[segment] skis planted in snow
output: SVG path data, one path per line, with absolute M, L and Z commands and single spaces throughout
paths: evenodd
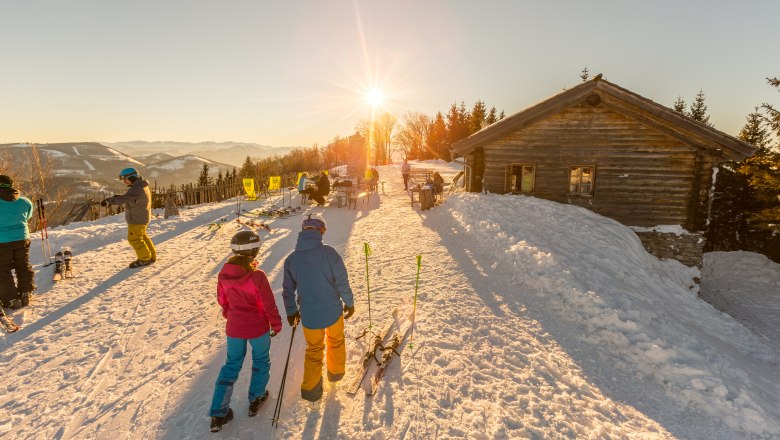
M 18 331 L 21 327 L 13 321 L 13 319 L 6 315 L 4 310 L 0 306 L 0 322 L 8 333 L 12 333 Z
M 53 281 L 59 281 L 63 279 L 64 275 L 64 253 L 60 251 L 55 254 L 55 265 L 53 277 Z
M 64 247 L 63 249 L 55 254 L 55 265 L 53 277 L 53 281 L 59 281 L 66 279 L 74 278 L 72 266 L 72 253 L 69 247 Z

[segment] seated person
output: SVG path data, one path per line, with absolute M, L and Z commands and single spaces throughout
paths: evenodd
M 328 195 L 330 191 L 330 182 L 326 173 L 323 171 L 318 179 L 316 184 L 316 188 L 307 188 L 301 193 L 308 194 L 309 198 L 317 202 L 317 206 L 324 206 L 325 201 L 324 196 Z
M 433 172 L 432 185 L 433 183 L 432 189 L 432 193 L 435 194 L 441 194 L 443 191 L 444 180 L 442 176 L 437 172 Z

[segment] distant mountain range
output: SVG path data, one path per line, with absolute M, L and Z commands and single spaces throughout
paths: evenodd
M 285 154 L 276 149 L 262 150 L 251 144 L 236 145 L 232 143 L 202 143 L 196 144 L 186 143 L 145 142 L 140 141 L 129 143 L 135 146 L 120 146 L 124 143 L 114 143 L 108 146 L 97 142 L 35 144 L 43 160 L 53 171 L 55 188 L 64 185 L 71 189 L 73 195 L 89 195 L 103 191 L 115 193 L 124 192 L 125 188 L 116 178 L 123 168 L 133 167 L 153 185 L 162 186 L 177 185 L 197 182 L 204 163 L 208 163 L 210 175 L 216 178 L 219 173 L 225 174 L 240 166 L 246 158 L 246 153 L 237 165 L 214 160 L 194 153 L 196 151 L 205 151 L 212 157 L 227 157 L 229 152 L 236 154 L 240 151 Z M 0 153 L 11 152 L 18 181 L 29 177 L 31 166 L 28 162 L 31 144 L 0 144 Z M 248 154 L 254 158 L 263 156 Z M 210 144 L 214 149 L 207 151 Z M 222 145 L 222 149 L 218 149 L 217 145 Z
M 138 157 L 161 153 L 168 154 L 174 156 L 194 155 L 217 162 L 229 164 L 240 168 L 248 156 L 254 159 L 277 155 L 284 155 L 290 152 L 294 147 L 274 147 L 252 143 L 234 142 L 200 142 L 196 143 L 165 141 L 131 141 L 127 142 L 101 143 L 133 156 Z

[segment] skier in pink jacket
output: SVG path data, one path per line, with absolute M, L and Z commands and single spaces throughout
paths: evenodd
M 233 419 L 233 412 L 230 405 L 233 387 L 239 375 L 246 353 L 247 341 L 252 347 L 252 371 L 249 389 L 249 416 L 255 416 L 268 396 L 267 386 L 270 370 L 270 339 L 282 330 L 282 323 L 268 279 L 263 271 L 256 269 L 257 264 L 254 260 L 258 253 L 260 245 L 260 237 L 254 231 L 241 231 L 234 235 L 230 246 L 234 254 L 223 266 L 218 276 L 217 299 L 222 309 L 222 314 L 227 320 L 226 328 L 227 340 L 227 359 L 219 374 L 215 387 L 210 410 L 212 433 L 221 430 L 221 426 Z

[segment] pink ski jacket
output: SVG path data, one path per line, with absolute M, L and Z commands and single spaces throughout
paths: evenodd
M 252 339 L 264 335 L 271 328 L 278 334 L 282 328 L 282 322 L 266 274 L 260 270 L 248 272 L 240 265 L 225 263 L 218 276 L 217 295 L 218 302 L 222 308 L 222 314 L 227 319 L 226 332 L 227 336 L 235 338 Z

